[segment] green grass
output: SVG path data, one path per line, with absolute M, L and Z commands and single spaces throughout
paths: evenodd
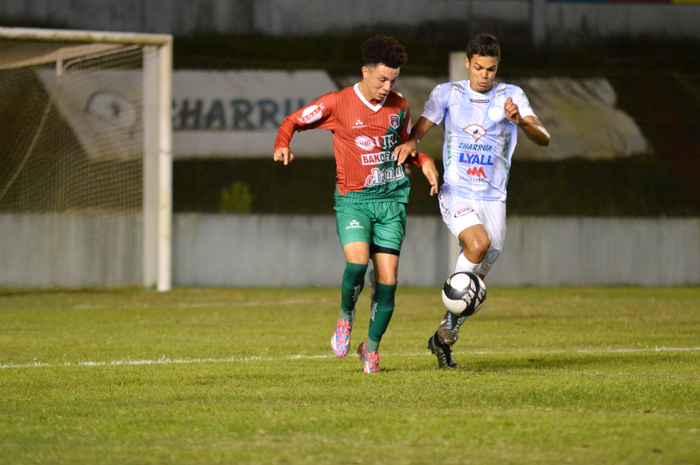
M 65 292 L 0 291 L 0 463 L 133 464 L 167 463 L 350 464 L 354 463 L 405 464 L 512 463 L 563 464 L 698 464 L 700 455 L 700 288 L 651 289 L 637 288 L 489 289 L 489 298 L 481 312 L 466 323 L 455 349 L 458 370 L 441 372 L 424 347 L 443 314 L 436 289 L 399 289 L 394 317 L 380 349 L 382 373 L 366 376 L 354 351 L 346 359 L 334 359 L 328 344 L 337 318 L 339 291 L 332 289 L 177 289 L 165 295 L 139 289 Z M 369 291 L 360 300 L 351 348 L 355 349 L 367 333 Z

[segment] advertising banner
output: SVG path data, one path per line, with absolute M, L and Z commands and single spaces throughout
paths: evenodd
M 173 71 L 172 93 L 173 158 L 252 157 L 272 157 L 278 127 L 287 115 L 307 105 L 325 93 L 339 89 L 324 70 L 304 71 Z M 140 157 L 143 150 L 141 115 L 143 80 L 141 70 L 75 71 L 63 74 L 59 81 L 53 69 L 40 69 L 36 73 L 61 113 L 70 125 L 85 151 L 93 158 L 115 158 L 123 160 Z M 329 131 L 317 130 L 294 134 L 291 148 L 302 156 L 333 156 L 331 135 Z
M 319 70 L 299 71 L 248 71 L 176 71 L 173 75 L 173 153 L 175 158 L 192 157 L 272 157 L 274 142 L 279 126 L 287 115 L 307 105 L 322 95 L 338 89 L 327 73 Z M 317 130 L 296 133 L 291 144 L 292 151 L 304 156 L 333 156 L 332 139 L 329 131 Z

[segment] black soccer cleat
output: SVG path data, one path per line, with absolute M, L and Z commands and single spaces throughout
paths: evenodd
M 436 332 L 434 335 L 429 338 L 427 348 L 437 357 L 438 363 L 440 368 L 456 369 L 457 365 L 452 356 L 452 350 L 449 345 L 441 343 Z
M 451 347 L 457 340 L 459 336 L 459 331 L 461 324 L 468 318 L 455 315 L 448 311 L 445 315 L 437 331 L 438 342 Z

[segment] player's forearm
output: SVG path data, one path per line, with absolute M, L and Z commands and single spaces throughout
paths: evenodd
M 550 141 L 550 135 L 543 125 L 540 124 L 539 121 L 531 121 L 524 118 L 520 126 L 524 131 L 529 139 L 541 146 L 548 146 Z
M 409 137 L 409 141 L 414 141 L 417 148 L 419 142 L 428 132 L 434 125 L 433 122 L 423 117 L 421 117 L 413 128 Z
M 274 149 L 276 150 L 281 147 L 289 147 L 294 132 L 296 128 L 293 121 L 289 116 L 283 122 L 280 127 L 275 141 Z
M 408 157 L 405 162 L 422 168 L 425 163 L 428 162 L 434 162 L 434 160 L 426 155 L 422 153 L 419 152 L 415 157 Z

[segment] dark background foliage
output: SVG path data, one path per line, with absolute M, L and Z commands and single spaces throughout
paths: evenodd
M 700 124 L 700 71 L 697 58 L 700 54 L 700 41 L 659 39 L 653 37 L 597 39 L 583 36 L 571 37 L 570 41 L 535 49 L 530 42 L 527 28 L 501 24 L 431 23 L 412 28 L 374 27 L 336 35 L 285 38 L 251 35 L 176 37 L 174 65 L 178 69 L 325 69 L 333 76 L 359 75 L 362 42 L 375 34 L 392 35 L 406 46 L 410 60 L 402 69 L 402 74 L 447 77 L 449 52 L 464 49 L 470 37 L 479 32 L 488 31 L 498 35 L 502 45 L 502 64 L 499 70 L 499 78 L 541 76 L 608 77 L 618 96 L 618 106 L 633 117 L 654 149 L 652 154 L 608 160 L 571 159 L 560 161 L 515 160 L 509 184 L 508 215 L 670 216 L 700 215 L 700 148 L 697 143 Z M 174 165 L 174 207 L 177 212 L 214 212 L 219 210 L 221 191 L 234 182 L 247 183 L 253 197 L 252 212 L 257 213 L 332 213 L 335 164 L 333 159 L 298 160 L 286 167 L 273 162 L 269 159 L 245 160 L 198 160 L 176 161 Z M 438 214 L 436 200 L 427 195 L 429 188 L 422 175 L 414 170 L 411 177 L 413 187 L 408 211 L 415 214 Z

